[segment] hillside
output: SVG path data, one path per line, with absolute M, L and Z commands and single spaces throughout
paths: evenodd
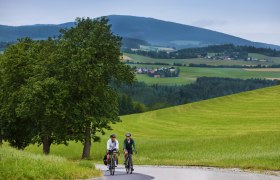
M 95 170 L 94 165 L 89 161 L 72 162 L 62 157 L 50 156 L 41 155 L 37 155 L 30 153 L 21 151 L 4 146 L 5 147 L 0 147 L 0 179 L 81 179 L 90 178 L 98 176 L 101 176 L 101 172 L 99 170 Z
M 136 157 L 136 163 L 141 164 L 189 165 L 250 168 L 255 169 L 263 169 L 280 170 L 280 154 L 279 150 L 280 144 L 279 140 L 280 136 L 280 113 L 279 109 L 280 103 L 280 86 L 273 87 L 237 94 L 195 103 L 145 113 L 126 116 L 122 117 L 123 122 L 113 126 L 120 140 L 126 131 L 132 132 L 136 140 L 139 153 Z M 105 146 L 105 140 L 108 138 L 103 138 L 102 145 L 96 144 L 94 149 L 98 148 L 98 152 L 93 155 L 100 156 L 103 152 L 101 147 Z
M 129 16 L 111 15 L 113 16 L 108 16 L 112 25 L 112 29 L 114 33 L 119 35 L 125 38 L 129 38 L 147 41 L 149 43 L 153 45 L 170 46 L 174 46 L 178 48 L 194 47 L 198 47 L 216 44 L 222 44 L 231 43 L 237 45 L 249 45 L 259 47 L 269 47 L 273 48 L 280 49 L 280 47 L 275 45 L 270 45 L 262 43 L 252 42 L 247 40 L 222 33 L 196 27 L 170 22 L 149 18 Z M 59 29 L 75 25 L 71 22 L 57 25 L 47 25 L 15 26 L 8 26 L 0 25 L 0 41 L 14 41 L 18 38 L 27 36 L 36 39 L 44 39 L 48 37 L 52 37 L 58 34 Z
M 264 170 L 280 170 L 280 144 L 279 140 L 280 136 L 280 113 L 279 109 L 280 103 L 280 86 L 272 87 L 203 101 L 145 113 L 125 116 L 121 117 L 123 122 L 113 125 L 114 132 L 121 143 L 126 132 L 131 132 L 136 142 L 138 154 L 134 156 L 136 164 L 178 165 L 191 165 L 244 168 Z M 82 148 L 82 144 L 73 142 L 67 147 L 62 145 L 58 146 L 52 146 L 52 154 L 66 156 L 71 159 L 79 159 Z M 92 156 L 95 161 L 101 162 L 103 157 L 107 139 L 111 132 L 107 132 L 106 137 L 102 136 L 101 143 L 94 143 L 92 149 Z M 31 146 L 26 149 L 33 152 L 41 153 L 41 147 Z

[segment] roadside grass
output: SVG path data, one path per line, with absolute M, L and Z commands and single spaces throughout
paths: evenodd
M 54 156 L 52 155 L 46 156 L 18 150 L 8 147 L 4 145 L 4 146 L 0 148 L 0 179 L 13 179 L 11 180 L 20 179 L 83 179 L 97 177 L 102 175 L 101 170 L 96 170 L 94 165 L 92 161 L 70 161 L 63 157 Z
M 136 142 L 138 154 L 133 157 L 136 164 L 159 165 L 211 166 L 226 168 L 240 168 L 258 170 L 280 170 L 280 113 L 279 109 L 280 105 L 280 86 L 271 87 L 247 92 L 208 100 L 154 111 L 139 114 L 135 114 L 121 117 L 122 122 L 117 124 L 112 125 L 114 131 L 107 132 L 106 136 L 102 136 L 100 143 L 93 143 L 92 152 L 92 157 L 95 162 L 101 163 L 105 152 L 106 144 L 109 134 L 113 132 L 117 134 L 121 145 L 126 132 L 131 132 Z M 79 159 L 82 151 L 82 144 L 72 142 L 68 147 L 60 146 L 52 146 L 51 153 L 57 155 L 65 156 L 72 159 Z M 31 146 L 26 150 L 39 153 L 37 146 Z

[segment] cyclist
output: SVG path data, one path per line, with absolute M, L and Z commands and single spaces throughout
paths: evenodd
M 128 155 L 128 153 L 131 154 L 131 162 L 132 160 L 132 155 L 134 150 L 136 154 L 137 153 L 136 148 L 135 142 L 134 141 L 131 137 L 131 133 L 127 133 L 125 134 L 126 138 L 124 141 L 124 148 L 123 146 L 124 152 L 124 163 L 126 166 L 126 159 Z M 133 171 L 134 171 L 133 167 L 133 163 L 131 169 Z
M 117 157 L 116 153 L 119 152 L 119 144 L 115 134 L 111 134 L 110 137 L 110 138 L 107 142 L 107 164 L 109 167 L 110 161 L 110 153 L 113 153 L 114 158 L 115 162 L 115 166 L 117 167 Z

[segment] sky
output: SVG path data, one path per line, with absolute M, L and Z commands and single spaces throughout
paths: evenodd
M 154 18 L 169 21 L 200 27 L 217 31 L 254 41 L 280 45 L 280 0 L 0 0 L 0 24 L 5 25 L 11 25 L 16 26 L 21 25 L 44 24 L 58 24 L 73 21 L 77 17 L 96 17 L 110 15 L 129 15 Z

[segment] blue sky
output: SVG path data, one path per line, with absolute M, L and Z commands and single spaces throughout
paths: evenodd
M 255 41 L 276 44 L 280 45 L 280 0 L 75 0 L 0 0 L 0 24 L 9 25 L 49 24 L 57 24 L 72 21 L 77 17 L 95 17 L 114 14 L 121 15 L 131 15 L 149 17 L 186 24 L 201 27 L 218 31 Z

